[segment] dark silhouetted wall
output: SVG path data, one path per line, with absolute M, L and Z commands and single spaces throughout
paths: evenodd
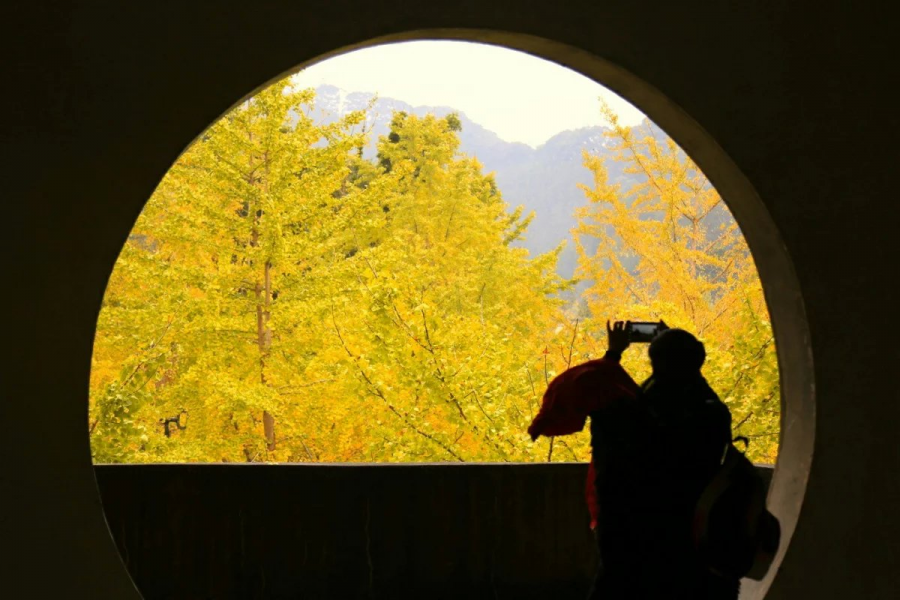
M 586 464 L 453 465 L 98 465 L 97 475 L 109 525 L 127 568 L 148 600 L 213 598 L 217 600 L 323 598 L 420 599 L 424 598 L 583 599 L 595 572 L 596 554 L 584 497 Z M 761 474 L 768 482 L 772 469 L 760 467 Z
M 894 91 L 900 42 L 886 2 L 856 2 L 638 2 L 631 0 L 433 0 L 410 3 L 384 0 L 167 2 L 144 0 L 108 2 L 36 1 L 4 4 L 0 18 L 0 145 L 0 227 L 4 326 L 0 410 L 0 503 L 0 587 L 4 598 L 87 598 L 98 600 L 139 598 L 106 527 L 89 455 L 86 409 L 92 338 L 104 287 L 118 252 L 142 206 L 171 163 L 202 130 L 253 89 L 308 60 L 377 38 L 428 31 L 513 44 L 600 76 L 587 57 L 600 57 L 650 87 L 616 85 L 692 152 L 731 205 L 756 254 L 772 306 L 806 307 L 809 336 L 802 318 L 776 320 L 783 373 L 798 373 L 807 364 L 807 379 L 788 395 L 785 450 L 771 487 L 780 509 L 795 515 L 793 538 L 767 596 L 768 600 L 831 599 L 893 600 L 900 596 L 900 452 L 897 445 L 900 404 L 894 379 L 898 355 L 895 331 L 900 211 L 896 179 L 900 127 Z M 762 199 L 755 206 L 736 199 L 721 155 L 729 158 Z M 793 270 L 768 268 L 776 256 L 789 256 Z M 551 42 L 572 49 L 569 53 L 552 52 Z

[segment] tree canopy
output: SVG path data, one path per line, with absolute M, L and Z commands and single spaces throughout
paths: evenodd
M 644 179 L 628 190 L 608 183 L 604 162 L 591 154 L 583 158 L 595 179 L 578 214 L 579 277 L 589 286 L 579 304 L 562 300 L 575 283 L 555 274 L 561 248 L 535 257 L 513 243 L 524 235 L 533 216 L 508 207 L 495 182 L 476 160 L 458 152 L 460 118 L 394 114 L 389 135 L 379 138 L 377 158 L 365 160 L 365 110 L 324 125 L 311 119 L 314 93 L 281 83 L 267 88 L 218 121 L 180 157 L 148 201 L 116 263 L 98 321 L 91 382 L 90 431 L 94 459 L 99 462 L 522 461 L 587 459 L 587 436 L 531 444 L 525 432 L 549 380 L 562 369 L 604 352 L 606 318 L 660 318 L 698 333 L 710 352 L 707 377 L 731 407 L 739 430 L 759 439 L 752 447 L 758 460 L 773 460 L 777 451 L 778 379 L 771 328 L 752 259 L 740 233 L 714 189 L 681 149 L 653 132 L 624 128 L 607 112 L 620 161 Z M 637 377 L 646 372 L 646 358 L 631 349 L 625 364 Z

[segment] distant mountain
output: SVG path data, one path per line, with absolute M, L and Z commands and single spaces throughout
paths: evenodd
M 596 126 L 560 132 L 536 149 L 521 143 L 503 141 L 495 133 L 472 121 L 462 112 L 450 107 L 412 106 L 400 100 L 389 98 L 378 98 L 369 112 L 372 135 L 364 154 L 375 157 L 375 145 L 379 136 L 389 133 L 390 122 L 394 111 L 402 111 L 419 116 L 432 113 L 440 117 L 456 112 L 461 120 L 460 151 L 476 158 L 484 165 L 485 172 L 493 172 L 504 199 L 512 208 L 523 204 L 526 214 L 533 211 L 536 216 L 526 233 L 526 238 L 520 245 L 529 249 L 533 255 L 553 250 L 562 240 L 568 241 L 558 263 L 558 272 L 566 278 L 573 275 L 577 259 L 570 231 L 576 224 L 575 209 L 585 205 L 586 199 L 578 184 L 592 185 L 591 171 L 582 166 L 582 150 L 600 155 L 609 154 L 603 127 Z M 352 111 L 365 109 L 374 96 L 370 93 L 346 92 L 334 86 L 325 85 L 317 88 L 314 117 L 329 122 Z M 639 180 L 638 176 L 625 173 L 622 163 L 611 161 L 607 163 L 612 184 Z
M 579 184 L 591 186 L 593 181 L 591 172 L 582 165 L 582 150 L 601 155 L 609 152 L 604 144 L 604 129 L 600 127 L 587 127 L 576 130 L 561 132 L 553 137 L 518 161 L 495 167 L 485 160 L 486 169 L 495 171 L 496 180 L 505 200 L 512 206 L 523 205 L 527 211 L 534 211 L 536 217 L 526 233 L 525 246 L 534 253 L 543 253 L 556 247 L 562 240 L 568 243 L 559 257 L 558 272 L 567 278 L 574 273 L 577 258 L 570 230 L 576 226 L 575 209 L 586 204 L 586 198 Z M 611 163 L 616 170 L 610 173 L 611 180 L 617 181 L 626 177 L 618 163 Z M 588 250 L 594 250 L 586 239 Z
M 371 128 L 370 146 L 365 151 L 369 157 L 375 156 L 375 146 L 379 136 L 389 134 L 390 122 L 394 112 L 402 111 L 419 116 L 430 114 L 441 117 L 454 112 L 459 114 L 463 127 L 460 133 L 461 151 L 470 155 L 477 156 L 491 170 L 525 161 L 535 150 L 526 144 L 507 142 L 498 137 L 495 133 L 470 120 L 465 114 L 451 107 L 443 106 L 413 106 L 403 101 L 391 98 L 378 98 L 369 112 L 370 119 L 366 126 Z M 328 122 L 353 111 L 366 109 L 373 96 L 371 93 L 352 92 L 348 93 L 334 86 L 324 85 L 316 89 L 315 115 Z

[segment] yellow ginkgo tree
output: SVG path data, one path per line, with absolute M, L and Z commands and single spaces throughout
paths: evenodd
M 772 334 L 756 272 L 743 238 L 714 189 L 685 154 L 653 127 L 625 128 L 607 111 L 616 161 L 625 161 L 631 185 L 610 185 L 604 159 L 586 154 L 585 164 L 595 176 L 578 217 L 579 278 L 587 285 L 581 302 L 568 301 L 575 284 L 556 275 L 559 248 L 537 257 L 513 243 L 527 235 L 531 217 L 506 205 L 494 180 L 475 159 L 459 153 L 459 118 L 395 114 L 374 160 L 364 159 L 366 110 L 326 123 L 313 120 L 315 93 L 279 82 L 243 103 L 211 127 L 174 164 L 140 215 L 110 278 L 97 327 L 91 383 L 90 432 L 94 457 L 97 462 L 203 462 L 490 461 L 587 460 L 588 436 L 531 442 L 525 432 L 549 380 L 565 368 L 604 353 L 606 318 L 658 319 L 695 331 L 709 348 L 708 378 L 733 410 L 738 432 L 752 437 L 754 458 L 773 461 L 777 448 L 778 378 Z M 647 358 L 632 350 L 624 362 L 637 378 L 647 374 Z
M 614 159 L 624 163 L 629 183 L 610 184 L 606 160 L 586 152 L 583 163 L 593 174 L 594 186 L 584 188 L 588 203 L 577 212 L 578 276 L 590 283 L 583 296 L 589 320 L 585 325 L 596 340 L 604 336 L 605 319 L 664 320 L 670 327 L 681 327 L 694 333 L 706 344 L 708 359 L 703 372 L 733 412 L 735 434 L 751 439 L 751 456 L 762 462 L 773 462 L 777 452 L 780 407 L 778 370 L 773 335 L 756 267 L 742 234 L 719 195 L 694 162 L 669 138 L 648 121 L 638 127 L 625 127 L 608 107 L 603 108 L 607 124 L 606 138 Z M 623 360 L 629 371 L 642 377 L 650 373 L 646 355 L 631 349 Z M 588 251 L 586 239 L 598 244 L 595 251 Z

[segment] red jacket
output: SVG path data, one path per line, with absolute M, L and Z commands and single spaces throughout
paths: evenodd
M 534 441 L 539 435 L 552 436 L 571 434 L 582 430 L 589 414 L 604 408 L 614 401 L 622 398 L 635 399 L 640 387 L 617 362 L 606 359 L 595 359 L 568 369 L 554 378 L 550 383 L 543 397 L 541 409 L 529 427 L 528 432 Z M 589 465 L 586 486 L 586 498 L 591 517 L 591 529 L 596 527 L 599 509 L 594 482 L 595 474 L 592 461 Z

